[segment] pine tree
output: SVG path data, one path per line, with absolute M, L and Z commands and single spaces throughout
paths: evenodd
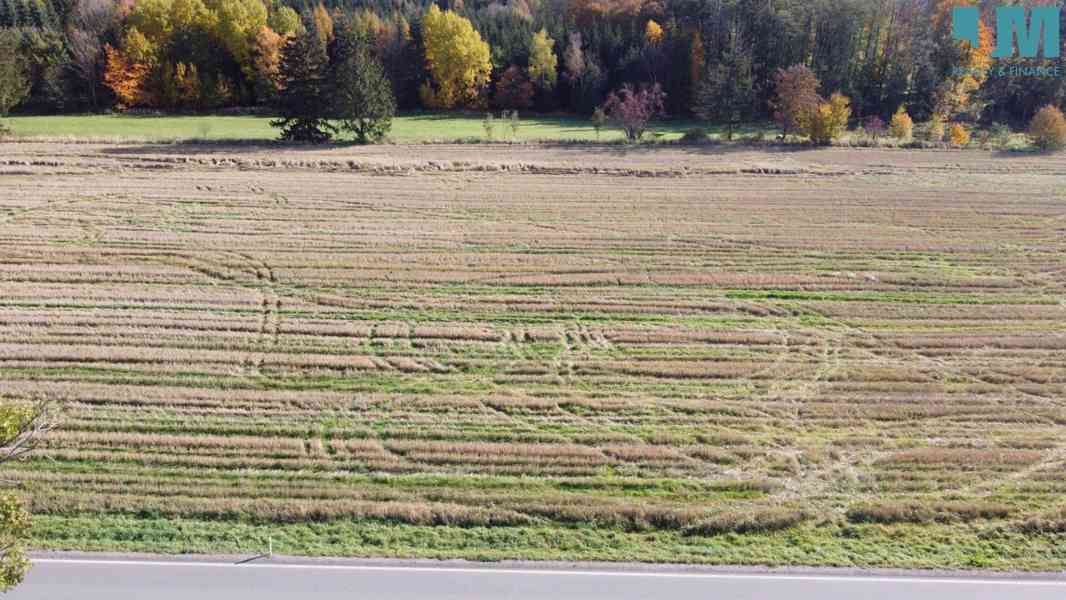
M 368 41 L 364 36 L 347 28 L 336 35 L 335 63 L 331 69 L 335 115 L 341 120 L 341 129 L 354 135 L 359 143 L 379 142 L 389 131 L 396 112 L 396 101 L 391 82 L 387 76 L 381 63 L 371 52 Z
M 279 109 L 282 117 L 271 122 L 271 126 L 282 129 L 281 136 L 282 140 L 321 143 L 328 141 L 337 130 L 328 120 L 330 108 L 326 76 L 328 69 L 328 62 L 325 44 L 313 27 L 307 27 L 304 31 L 289 40 L 284 47 L 280 69 L 281 91 L 279 95 Z

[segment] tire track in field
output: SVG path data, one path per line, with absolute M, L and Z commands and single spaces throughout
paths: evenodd
M 891 347 L 901 351 L 917 363 L 932 367 L 935 372 L 944 373 L 974 383 L 992 383 L 972 374 L 952 366 L 941 360 L 923 354 L 917 350 L 903 347 L 893 340 L 888 340 L 842 320 L 831 317 L 810 307 L 803 308 L 871 342 L 873 348 Z M 1066 461 L 1066 441 L 1059 444 L 1042 460 L 1035 464 L 1015 470 L 1009 471 L 1001 477 L 977 481 L 952 492 L 965 493 L 981 487 L 987 488 L 985 496 L 993 494 L 995 488 L 1028 476 L 1043 468 Z M 1006 381 L 996 383 L 1021 396 L 1050 403 L 1056 406 L 1064 405 L 1055 399 L 1034 394 L 1023 389 L 1013 382 Z M 857 349 L 879 360 L 884 360 L 884 356 L 873 350 L 857 347 Z M 1038 415 L 1028 412 L 1022 407 L 1016 407 L 1020 411 L 1025 412 L 1038 421 L 1046 420 Z M 871 453 L 867 458 L 866 463 L 873 462 L 879 453 Z

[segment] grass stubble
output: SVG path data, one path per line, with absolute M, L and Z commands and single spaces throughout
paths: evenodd
M 230 159 L 261 156 L 255 149 L 23 143 L 4 147 L 11 159 L 0 165 L 0 394 L 7 398 L 53 397 L 65 405 L 65 423 L 33 458 L 8 469 L 35 513 L 34 543 L 38 548 L 167 552 L 255 552 L 270 539 L 279 553 L 318 555 L 621 560 L 694 563 L 1060 570 L 1066 562 L 1062 495 L 1066 490 L 1066 285 L 1062 159 L 887 150 L 705 153 L 697 150 L 442 147 L 273 151 L 274 168 Z

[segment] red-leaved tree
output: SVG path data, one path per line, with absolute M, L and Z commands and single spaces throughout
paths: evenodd
M 664 103 L 666 96 L 659 84 L 637 90 L 627 83 L 619 90 L 610 94 L 602 107 L 611 122 L 623 130 L 628 140 L 633 141 L 639 141 L 647 130 L 649 124 L 653 118 L 664 115 Z
M 770 103 L 775 119 L 781 127 L 782 134 L 786 136 L 791 133 L 808 133 L 810 125 L 810 120 L 823 101 L 818 92 L 820 82 L 817 76 L 806 65 L 798 64 L 787 69 L 778 71 L 775 77 L 775 96 Z
M 532 83 L 520 67 L 512 65 L 502 75 L 496 86 L 495 104 L 500 108 L 507 109 L 526 109 L 532 106 L 535 90 Z

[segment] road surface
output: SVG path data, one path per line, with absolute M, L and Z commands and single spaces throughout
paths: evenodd
M 25 583 L 7 596 L 12 600 L 329 600 L 423 599 L 440 600 L 639 600 L 744 600 L 981 600 L 985 599 L 1036 600 L 1066 599 L 1066 579 L 1051 577 L 988 578 L 977 576 L 856 575 L 843 572 L 736 572 L 635 566 L 630 571 L 602 565 L 565 567 L 515 566 L 480 566 L 469 563 L 442 563 L 386 561 L 307 561 L 268 559 L 238 565 L 229 561 L 149 558 L 101 558 L 83 555 L 36 558 Z

